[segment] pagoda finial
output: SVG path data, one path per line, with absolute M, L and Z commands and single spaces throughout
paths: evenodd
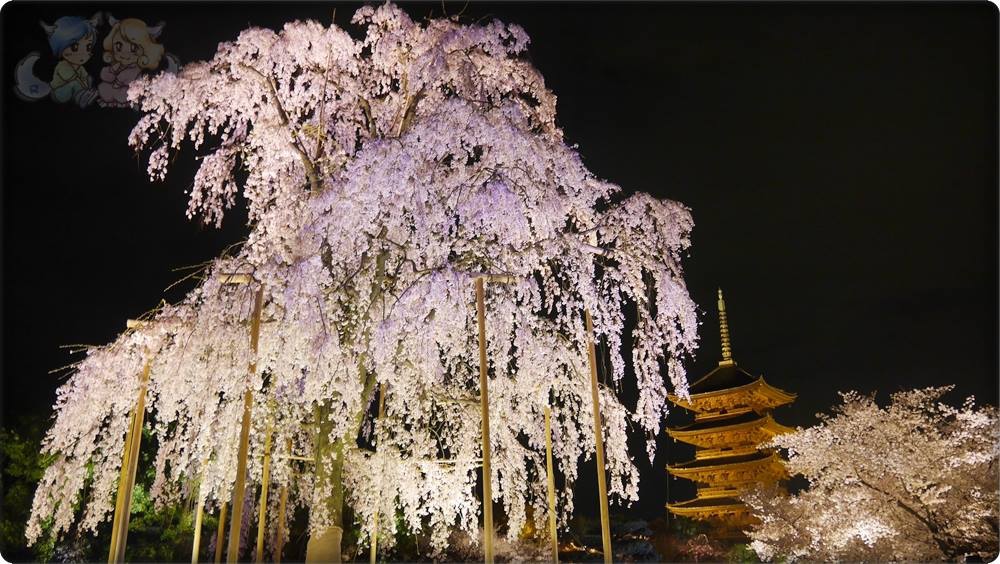
M 728 323 L 723 296 L 721 288 L 718 288 L 718 305 L 721 343 L 722 359 L 719 364 L 723 366 L 735 365 L 732 355 L 729 331 Z

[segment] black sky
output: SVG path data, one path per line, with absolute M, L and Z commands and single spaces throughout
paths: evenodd
M 489 15 L 522 25 L 533 39 L 529 55 L 559 98 L 558 121 L 594 173 L 625 188 L 681 201 L 692 209 L 696 224 L 686 277 L 691 294 L 703 309 L 702 349 L 689 374 L 693 380 L 716 365 L 719 353 L 714 295 L 718 285 L 726 292 L 735 358 L 741 365 L 800 398 L 775 416 L 789 425 L 809 425 L 836 400 L 838 390 L 887 393 L 906 388 L 955 383 L 954 400 L 974 393 L 983 402 L 997 404 L 997 9 L 988 3 L 910 4 L 475 4 L 462 15 L 474 19 Z M 167 22 L 162 43 L 183 61 L 211 58 L 217 45 L 251 24 L 275 28 L 292 19 L 314 19 L 346 25 L 357 4 L 49 4 L 12 2 L 2 8 L 3 222 L 3 425 L 12 425 L 21 414 L 47 412 L 59 381 L 47 372 L 73 360 L 59 345 L 110 342 L 130 318 L 156 305 L 177 274 L 170 269 L 207 260 L 246 234 L 245 212 L 232 213 L 221 230 L 201 227 L 183 216 L 194 164 L 189 150 L 162 184 L 150 184 L 125 139 L 139 115 L 131 110 L 83 109 L 46 102 L 28 103 L 11 96 L 14 65 L 31 50 L 51 59 L 38 21 L 108 10 L 116 16 Z M 640 515 L 662 514 L 666 460 L 684 458 L 684 452 L 661 450 L 652 466 L 637 456 L 642 473 Z M 403 5 L 415 17 L 441 14 L 441 3 Z M 100 71 L 99 53 L 89 64 L 92 77 Z M 460 3 L 446 5 L 450 14 L 462 11 Z

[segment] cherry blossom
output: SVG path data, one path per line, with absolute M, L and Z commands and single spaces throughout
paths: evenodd
M 75 518 L 70 503 L 84 488 L 88 464 L 94 470 L 81 526 L 93 529 L 112 509 L 124 433 L 143 362 L 152 361 L 147 412 L 156 439 L 158 500 L 196 490 L 199 499 L 215 506 L 229 501 L 235 473 L 243 394 L 249 388 L 254 398 L 248 474 L 250 484 L 260 484 L 266 434 L 273 429 L 269 513 L 275 514 L 279 485 L 289 486 L 288 519 L 297 505 L 308 508 L 312 536 L 351 525 L 367 540 L 374 515 L 400 512 L 410 529 L 430 529 L 433 552 L 441 551 L 456 528 L 477 539 L 480 502 L 475 493 L 481 453 L 475 279 L 487 274 L 486 319 L 490 382 L 493 502 L 502 507 L 511 539 L 531 514 L 541 529 L 546 516 L 543 410 L 552 407 L 554 455 L 566 485 L 559 494 L 561 523 L 569 519 L 578 460 L 592 458 L 594 446 L 584 311 L 592 312 L 596 338 L 606 344 L 612 370 L 599 392 L 613 500 L 627 504 L 638 498 L 638 471 L 627 449 L 630 426 L 655 437 L 667 412 L 667 381 L 680 396 L 688 393 L 683 364 L 696 347 L 696 309 L 685 288 L 681 262 L 694 223 L 684 205 L 624 191 L 590 172 L 555 123 L 556 98 L 524 56 L 529 39 L 521 28 L 495 21 L 468 26 L 450 18 L 416 23 L 394 4 L 361 8 L 352 20 L 367 31 L 359 41 L 338 27 L 294 21 L 278 32 L 254 28 L 221 45 L 212 60 L 189 64 L 178 73 L 136 80 L 128 96 L 144 113 L 129 142 L 149 154 L 149 176 L 164 179 L 173 156 L 190 142 L 201 155 L 187 211 L 217 225 L 242 193 L 251 212 L 247 244 L 210 264 L 185 300 L 153 311 L 147 324 L 89 352 L 62 389 L 45 449 L 59 455 L 37 490 L 28 536 L 37 539 L 42 519 L 55 514 L 55 531 L 66 530 Z M 254 357 L 247 336 L 256 291 L 264 295 L 259 347 Z M 636 379 L 639 400 L 633 408 L 617 398 L 621 383 L 630 372 Z M 381 519 L 379 548 L 389 548 L 396 520 Z M 252 285 L 226 284 L 226 274 L 251 274 Z M 385 389 L 385 419 L 373 421 L 380 389 Z M 280 456 L 289 441 L 296 456 L 314 459 L 312 464 Z M 344 502 L 352 507 L 358 523 L 341 522 Z
M 976 407 L 971 397 L 959 409 L 939 401 L 951 386 L 893 393 L 889 406 L 879 406 L 874 399 L 851 392 L 842 394 L 842 402 L 831 415 L 822 416 L 819 425 L 774 438 L 773 445 L 787 449 L 789 472 L 807 477 L 810 487 L 797 495 L 781 495 L 773 491 L 757 491 L 746 498 L 761 523 L 749 533 L 752 548 L 765 560 L 931 561 L 944 559 L 995 558 L 998 552 L 998 520 L 1000 516 L 997 465 L 1000 454 L 1000 424 L 995 407 Z

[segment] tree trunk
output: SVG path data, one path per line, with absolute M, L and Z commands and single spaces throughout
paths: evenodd
M 343 483 L 344 439 L 340 438 L 331 444 L 328 437 L 333 425 L 328 420 L 331 409 L 330 403 L 326 403 L 317 410 L 318 429 L 319 433 L 316 443 L 314 454 L 316 478 L 316 487 L 331 492 L 325 501 L 330 518 L 328 527 L 311 536 L 307 544 L 306 562 L 342 562 L 341 547 L 343 532 L 343 518 L 344 490 Z M 373 303 L 381 299 L 385 277 L 385 260 L 388 253 L 381 251 L 376 258 L 376 273 L 372 297 Z M 375 379 L 365 366 L 366 356 L 362 353 L 358 366 L 359 377 L 363 386 L 362 399 L 369 398 L 374 388 Z M 355 415 L 347 434 L 350 441 L 349 446 L 353 449 L 367 410 L 367 402 L 363 401 L 360 411 Z M 379 236 L 384 236 L 384 227 Z M 367 346 L 367 335 L 364 340 Z
M 344 497 L 343 478 L 344 444 L 342 438 L 330 443 L 329 435 L 332 425 L 328 420 L 330 409 L 328 403 L 318 410 L 320 421 L 315 453 L 316 487 L 330 492 L 330 496 L 321 502 L 326 503 L 329 516 L 328 526 L 315 534 L 310 535 L 306 552 L 306 562 L 341 562 L 341 544 L 343 533 L 343 509 Z

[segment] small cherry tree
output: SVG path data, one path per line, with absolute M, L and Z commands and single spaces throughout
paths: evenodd
M 745 499 L 761 522 L 749 532 L 753 549 L 765 560 L 931 561 L 944 559 L 995 558 L 998 553 L 998 526 L 1000 522 L 1000 492 L 998 488 L 998 455 L 1000 451 L 1000 424 L 995 407 L 976 407 L 970 397 L 960 409 L 938 401 L 951 386 L 893 393 L 889 406 L 881 408 L 874 399 L 851 392 L 842 394 L 843 402 L 817 426 L 774 438 L 773 444 L 789 450 L 789 472 L 807 477 L 810 487 L 797 495 L 781 495 L 773 491 L 756 491 Z
M 682 362 L 696 345 L 696 315 L 682 278 L 681 259 L 693 221 L 684 206 L 641 194 L 629 195 L 590 173 L 555 123 L 555 97 L 523 56 L 529 39 L 521 28 L 499 22 L 468 26 L 450 18 L 417 23 L 392 4 L 359 9 L 352 20 L 366 29 L 364 40 L 314 22 L 291 22 L 279 32 L 253 28 L 220 47 L 212 60 L 188 65 L 177 74 L 135 81 L 129 96 L 145 114 L 130 136 L 134 147 L 149 151 L 149 176 L 160 180 L 186 139 L 203 154 L 191 190 L 188 213 L 218 224 L 241 192 L 250 209 L 251 235 L 237 254 L 216 260 L 184 301 L 155 311 L 149 324 L 89 353 L 61 391 L 47 448 L 59 456 L 39 486 L 28 536 L 36 539 L 42 519 L 54 514 L 57 531 L 73 522 L 69 501 L 83 489 L 88 466 L 95 476 L 83 525 L 92 528 L 109 513 L 127 415 L 143 362 L 152 359 L 148 406 L 157 440 L 157 486 L 153 493 L 163 499 L 186 494 L 196 480 L 199 500 L 225 504 L 233 485 L 243 392 L 254 390 L 249 479 L 259 484 L 268 428 L 273 430 L 272 450 L 310 454 L 316 462 L 310 467 L 278 457 L 271 480 L 289 487 L 292 504 L 309 508 L 311 540 L 333 534 L 339 552 L 343 503 L 349 502 L 367 536 L 375 513 L 401 513 L 410 528 L 430 530 L 435 552 L 446 547 L 450 530 L 460 528 L 476 537 L 479 502 L 474 492 L 479 460 L 478 355 L 473 280 L 485 274 L 502 276 L 507 283 L 488 286 L 487 315 L 494 500 L 504 508 L 511 537 L 532 514 L 540 527 L 546 515 L 543 409 L 552 406 L 555 457 L 567 483 L 560 495 L 563 522 L 571 512 L 577 462 L 594 454 L 584 312 L 592 312 L 595 334 L 606 343 L 612 370 L 600 393 L 611 495 L 625 504 L 638 498 L 638 473 L 628 450 L 627 428 L 634 424 L 646 433 L 649 457 L 667 409 L 665 373 L 677 394 L 687 394 Z M 258 353 L 252 356 L 246 336 L 255 290 L 265 296 Z M 616 395 L 630 363 L 639 393 L 636 405 L 625 406 Z M 223 273 L 251 272 L 254 286 L 226 286 Z M 379 389 L 385 389 L 385 419 L 372 424 Z M 375 440 L 376 453 L 359 446 L 359 434 Z M 384 536 L 391 539 L 396 520 L 381 519 Z M 246 377 L 251 360 L 258 372 Z

